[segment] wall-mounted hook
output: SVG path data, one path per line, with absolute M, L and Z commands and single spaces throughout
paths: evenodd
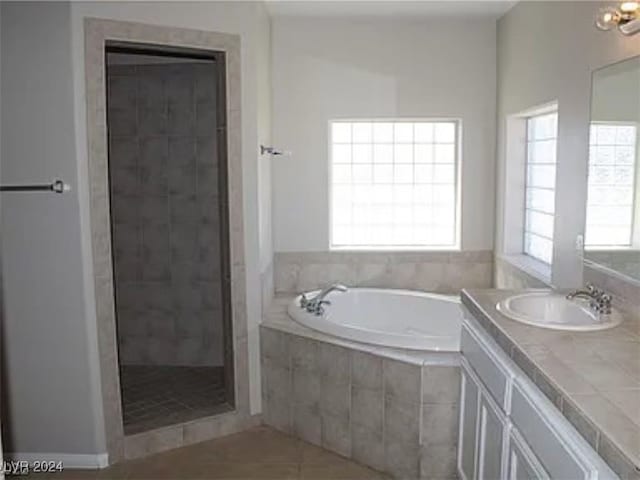
M 283 151 L 272 147 L 261 145 L 260 146 L 260 155 L 264 155 L 267 154 L 275 156 L 290 156 L 292 152 L 288 151 Z

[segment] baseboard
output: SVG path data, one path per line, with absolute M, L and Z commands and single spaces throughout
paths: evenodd
M 98 454 L 81 454 L 35 453 L 25 453 L 17 452 L 13 453 L 5 452 L 6 461 L 20 462 L 25 461 L 31 465 L 35 462 L 61 462 L 64 469 L 101 469 L 108 466 L 108 453 Z

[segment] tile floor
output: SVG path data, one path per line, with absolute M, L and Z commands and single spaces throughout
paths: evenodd
M 260 479 L 301 480 L 389 480 L 387 476 L 332 453 L 276 431 L 263 425 L 241 433 L 154 455 L 138 460 L 125 462 L 103 470 L 91 471 L 69 470 L 57 473 L 22 476 L 18 478 L 28 480 L 170 480 L 238 479 L 247 480 Z
M 160 427 L 217 414 L 230 409 L 225 400 L 224 376 L 223 367 L 154 366 L 122 365 L 120 371 L 124 426 L 125 434 L 133 434 Z

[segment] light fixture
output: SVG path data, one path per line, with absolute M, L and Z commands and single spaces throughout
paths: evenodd
M 640 31 L 640 2 L 632 1 L 623 1 L 617 8 L 610 6 L 602 8 L 598 13 L 595 22 L 596 27 L 601 30 L 607 31 L 617 26 L 619 31 L 625 35 L 632 35 Z

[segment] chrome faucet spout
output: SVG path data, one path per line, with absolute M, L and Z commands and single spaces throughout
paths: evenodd
M 316 315 L 322 315 L 324 312 L 324 305 L 329 305 L 332 303 L 324 298 L 333 291 L 347 292 L 349 288 L 344 285 L 339 283 L 331 285 L 323 290 L 311 299 L 306 298 L 303 294 L 300 303 L 300 307 L 307 310 L 309 313 L 313 313 Z
M 592 299 L 597 297 L 601 293 L 595 286 L 591 284 L 587 284 L 586 288 L 579 289 L 569 292 L 566 296 L 567 299 L 573 299 L 578 297 L 582 297 Z
M 591 293 L 589 291 L 585 290 L 575 290 L 577 291 L 573 291 L 566 295 L 566 298 L 571 300 L 571 299 L 583 297 L 584 298 L 593 298 Z
M 585 289 L 579 289 L 571 292 L 566 295 L 566 298 L 570 300 L 577 298 L 584 298 L 590 300 L 589 307 L 597 313 L 604 314 L 611 314 L 611 303 L 612 299 L 611 295 L 589 283 Z

